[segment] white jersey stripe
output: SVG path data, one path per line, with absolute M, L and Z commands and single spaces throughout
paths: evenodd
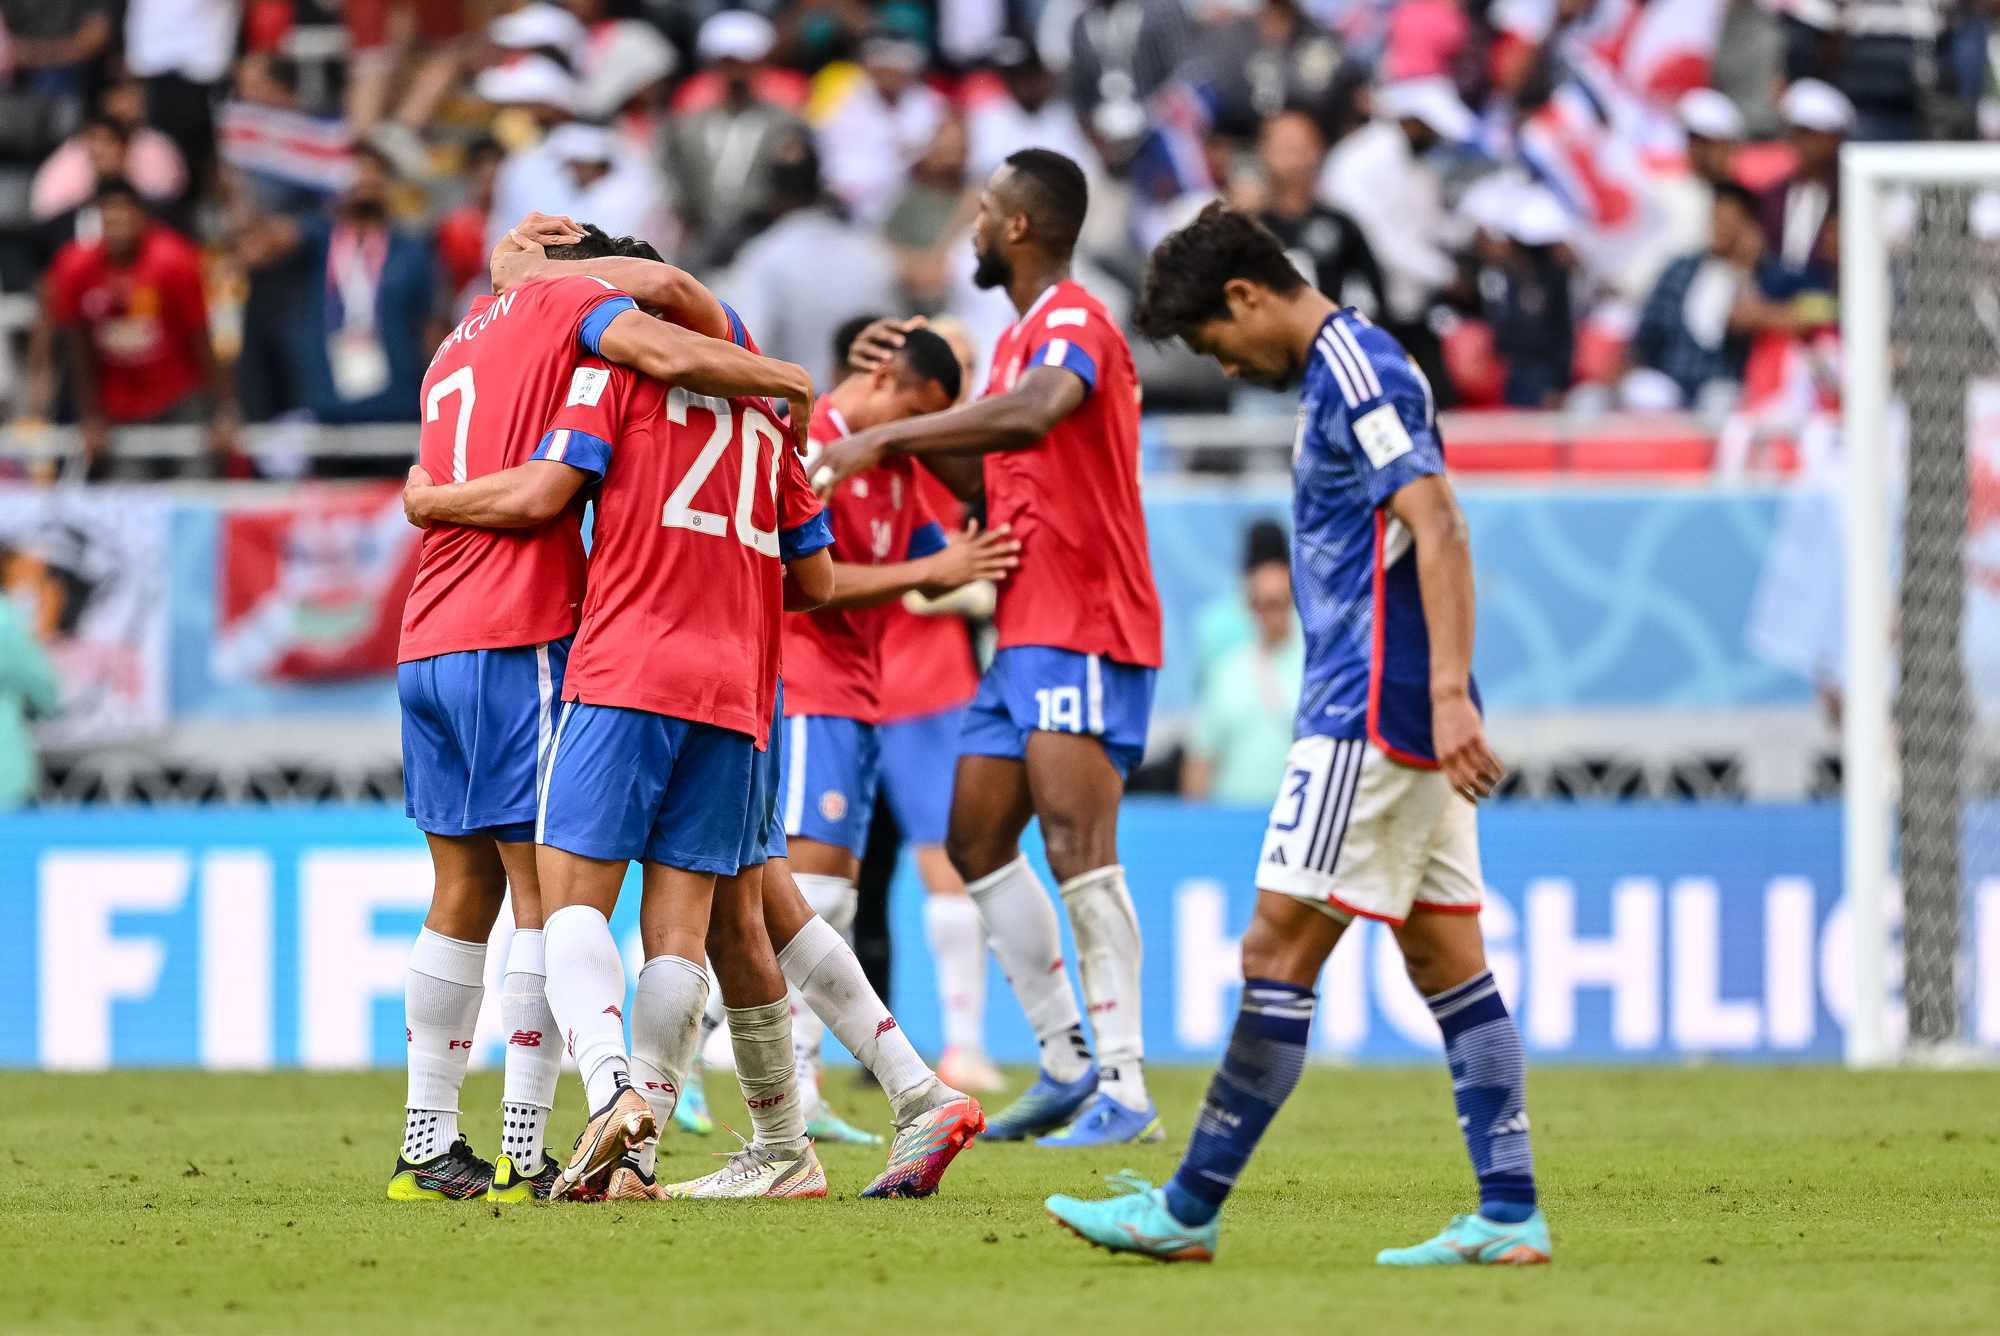
M 535 646 L 538 699 L 536 780 L 538 797 L 545 784 L 551 749 L 553 725 L 553 690 L 551 662 L 548 643 Z
M 1357 362 L 1350 347 L 1334 336 L 1339 327 L 1337 321 L 1329 326 L 1323 337 L 1347 372 L 1348 382 L 1356 396 L 1355 404 L 1372 397 L 1368 389 L 1368 377 L 1364 374 L 1366 361 Z
M 797 715 L 788 720 L 786 743 L 787 779 L 784 820 L 786 835 L 791 836 L 798 835 L 802 827 L 806 779 L 807 715 Z
M 565 702 L 563 711 L 558 721 L 550 747 L 548 766 L 549 773 L 542 783 L 539 796 L 536 826 L 536 843 L 545 843 L 547 807 L 556 752 L 559 748 L 562 731 L 573 709 L 575 702 Z
M 1360 399 L 1346 368 L 1336 353 L 1330 340 L 1323 335 L 1318 341 L 1317 346 L 1323 358 L 1333 373 L 1347 403 L 1350 408 L 1358 406 Z
M 1380 398 L 1384 392 L 1368 355 L 1342 320 L 1335 318 L 1330 327 L 1336 336 L 1351 352 L 1363 375 L 1363 383 L 1371 398 Z
M 1103 711 L 1103 690 L 1100 657 L 1090 653 L 1086 658 L 1086 686 L 1087 720 L 1089 732 L 1101 736 L 1105 730 Z

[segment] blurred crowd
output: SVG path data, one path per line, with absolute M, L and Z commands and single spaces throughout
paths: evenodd
M 1845 139 L 2000 138 L 1996 0 L 1943 10 L 1924 0 L 775 0 L 738 9 L 689 0 L 0 0 L 0 317 L 8 342 L 0 383 L 16 433 L 76 422 L 102 476 L 109 431 L 126 423 L 200 424 L 212 448 L 193 470 L 249 474 L 239 424 L 411 422 L 428 353 L 484 283 L 486 250 L 525 211 L 560 212 L 651 243 L 732 301 L 767 351 L 832 377 L 833 332 L 858 314 L 955 315 L 983 350 L 1013 316 L 1002 296 L 973 288 L 967 232 L 979 184 L 1015 149 L 1051 146 L 1084 164 L 1093 189 L 1078 275 L 1116 311 L 1130 310 L 1150 246 L 1216 197 L 1262 216 L 1316 286 L 1394 330 L 1426 370 L 1443 406 L 1686 408 L 1720 416 L 1741 399 L 1760 342 L 1812 350 L 1834 324 L 1839 146 Z M 1175 349 L 1143 349 L 1148 406 L 1289 412 L 1283 397 L 1224 385 Z

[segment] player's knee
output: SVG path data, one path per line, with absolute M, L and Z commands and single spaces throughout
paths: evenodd
M 1446 945 L 1413 946 L 1404 944 L 1405 969 L 1413 985 L 1421 995 L 1428 997 L 1447 991 L 1475 976 L 1485 968 L 1483 952 L 1469 952 Z
M 988 835 L 963 829 L 955 824 L 947 835 L 945 846 L 946 856 L 961 879 L 968 882 L 980 879 L 1006 865 L 1015 856 L 1012 849 L 1003 847 Z
M 1051 869 L 1059 879 L 1064 880 L 1117 862 L 1115 821 L 1078 817 L 1063 813 L 1049 813 L 1041 815 L 1041 828 Z

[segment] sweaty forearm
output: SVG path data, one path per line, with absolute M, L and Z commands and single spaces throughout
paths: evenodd
M 887 452 L 921 456 L 973 456 L 1030 448 L 1042 440 L 1060 419 L 1061 413 L 1051 418 L 1041 405 L 1020 394 L 998 394 L 943 412 L 904 419 L 877 429 L 882 432 Z
M 899 599 L 910 590 L 930 588 L 935 575 L 935 564 L 929 557 L 915 560 L 881 565 L 867 565 L 833 562 L 834 587 L 832 596 L 822 607 L 839 610 L 875 607 Z
M 540 478 L 533 462 L 518 468 L 504 470 L 462 483 L 438 485 L 417 490 L 410 508 L 420 518 L 428 522 L 440 522 L 499 529 L 536 526 L 558 514 L 574 494 L 574 488 L 566 495 Z
M 1420 594 L 1428 630 L 1431 692 L 1433 697 L 1464 694 L 1469 688 L 1476 618 L 1473 571 L 1467 528 L 1455 507 L 1446 515 L 1432 516 L 1415 538 Z

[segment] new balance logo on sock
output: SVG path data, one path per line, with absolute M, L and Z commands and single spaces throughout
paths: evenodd
M 897 1028 L 897 1023 L 893 1016 L 889 1016 L 880 1021 L 875 1029 L 875 1037 L 879 1038 L 889 1031 Z
M 1109 999 L 1090 1004 L 1088 1011 L 1093 1015 L 1110 1011 L 1118 1006 L 1116 999 Z
M 623 1021 L 622 1012 L 617 1006 L 613 1005 L 605 1007 L 600 1014 L 607 1014 L 611 1015 Z
M 541 1040 L 541 1032 L 537 1031 L 516 1030 L 509 1041 L 510 1045 L 529 1047 L 539 1047 Z

